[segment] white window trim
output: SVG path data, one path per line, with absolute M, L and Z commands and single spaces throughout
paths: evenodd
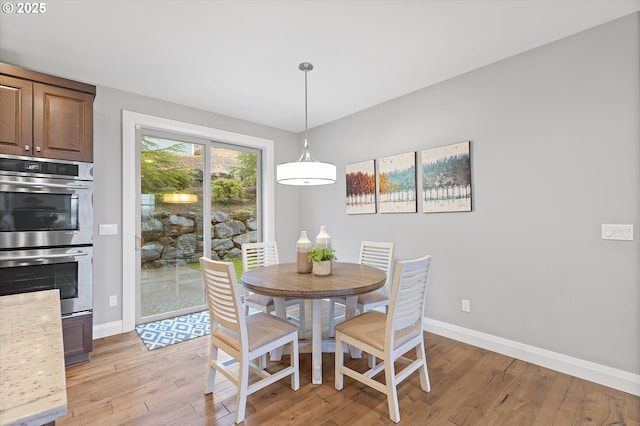
M 135 327 L 135 299 L 136 249 L 139 245 L 139 240 L 136 235 L 136 187 L 135 183 L 136 175 L 136 128 L 144 128 L 162 130 L 258 149 L 262 150 L 262 225 L 263 237 L 266 241 L 275 240 L 275 220 L 274 216 L 275 208 L 274 141 L 256 137 L 163 118 L 129 111 L 123 109 L 122 113 L 123 133 L 122 161 L 123 169 L 122 192 L 123 215 L 122 220 L 122 253 L 123 272 L 122 305 L 123 313 L 122 332 L 132 331 Z

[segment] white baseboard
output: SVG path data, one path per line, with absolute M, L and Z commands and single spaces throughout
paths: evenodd
M 443 322 L 427 318 L 423 318 L 423 329 L 429 332 L 518 359 L 616 389 L 635 395 L 640 397 L 640 375 L 635 374 L 543 349 Z
M 120 321 L 116 321 L 108 323 L 96 325 L 93 328 L 93 340 L 97 339 L 123 333 L 123 320 L 118 320 Z

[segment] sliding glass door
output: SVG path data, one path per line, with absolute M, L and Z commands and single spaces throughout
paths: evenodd
M 242 270 L 240 245 L 245 242 L 254 242 L 260 239 L 261 212 L 258 208 L 260 195 L 258 177 L 259 151 L 246 148 L 162 132 L 140 129 L 138 134 L 139 150 L 139 222 L 138 226 L 140 242 L 136 294 L 136 324 L 182 315 L 207 309 L 198 258 L 205 256 L 215 259 L 235 262 L 238 273 Z

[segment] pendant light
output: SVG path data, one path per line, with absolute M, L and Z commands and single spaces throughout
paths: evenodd
M 289 162 L 278 165 L 276 173 L 278 183 L 288 185 L 295 185 L 304 186 L 334 184 L 336 180 L 336 166 L 330 163 L 321 162 L 314 159 L 311 154 L 309 146 L 308 137 L 307 108 L 307 73 L 313 69 L 313 64 L 304 62 L 299 65 L 299 69 L 305 72 L 305 132 L 304 145 L 302 154 L 298 160 L 294 162 Z

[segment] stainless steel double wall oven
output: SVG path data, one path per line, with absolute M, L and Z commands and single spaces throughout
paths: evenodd
M 62 315 L 81 314 L 92 310 L 93 264 L 93 163 L 53 160 L 0 154 L 0 295 L 52 289 L 60 289 Z

